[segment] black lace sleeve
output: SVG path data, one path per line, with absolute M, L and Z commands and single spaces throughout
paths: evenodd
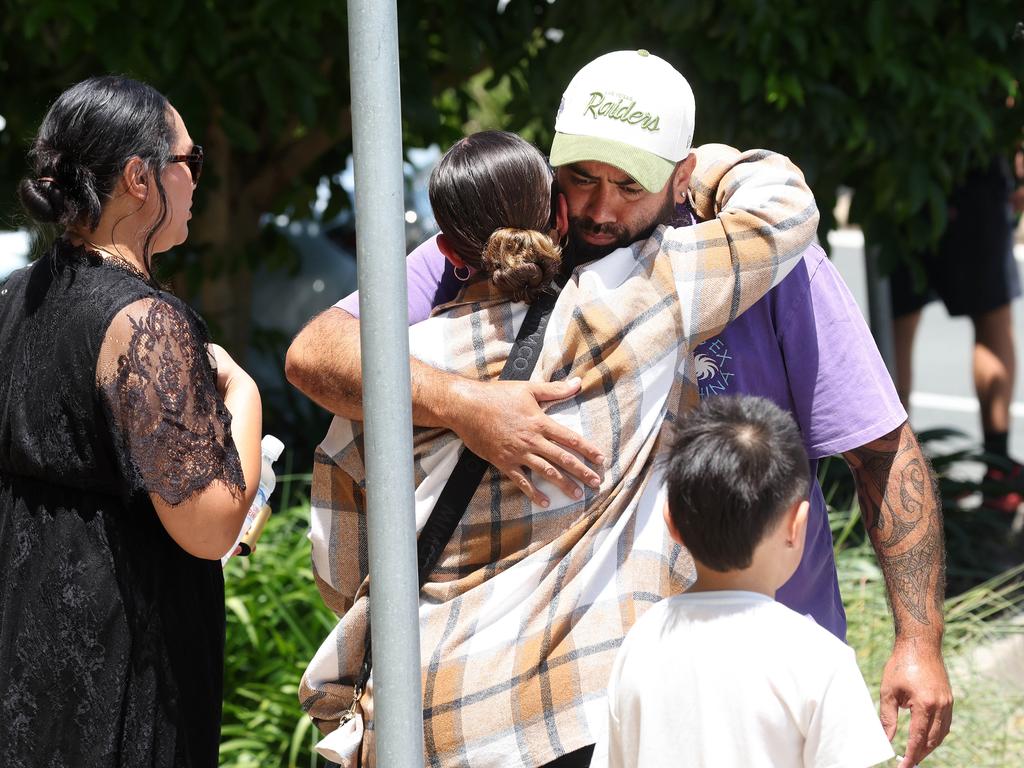
M 160 296 L 137 301 L 124 308 L 114 317 L 104 337 L 97 367 L 97 380 L 113 426 L 115 445 L 132 491 L 143 491 L 158 495 L 170 505 L 179 504 L 218 480 L 240 495 L 246 489 L 239 457 L 231 436 L 231 416 L 217 390 L 215 373 L 206 349 L 207 336 L 201 321 L 186 306 Z

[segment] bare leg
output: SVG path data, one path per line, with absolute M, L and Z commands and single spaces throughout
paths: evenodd
M 1009 432 L 1010 420 L 1009 411 L 1012 398 L 1015 372 L 1015 353 L 1011 306 L 1008 304 L 973 318 L 975 332 L 975 341 L 973 357 L 975 387 L 980 405 L 983 430 L 986 434 Z
M 894 318 L 894 340 L 896 360 L 896 387 L 903 406 L 909 412 L 909 400 L 912 389 L 912 355 L 915 336 L 921 317 L 921 309 L 911 313 Z

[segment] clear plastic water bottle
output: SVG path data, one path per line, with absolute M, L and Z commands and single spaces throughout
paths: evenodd
M 240 548 L 239 556 L 248 556 L 252 549 L 272 511 L 267 503 L 276 485 L 276 476 L 272 464 L 280 457 L 285 445 L 277 438 L 272 435 L 265 435 L 261 442 L 262 461 L 259 483 L 256 495 L 247 513 L 238 537 L 222 558 L 222 565 L 229 559 L 236 549 Z

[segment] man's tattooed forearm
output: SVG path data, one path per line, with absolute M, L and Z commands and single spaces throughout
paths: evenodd
M 937 565 L 942 563 L 941 544 L 941 537 L 937 535 L 929 535 L 934 532 L 930 528 L 917 544 L 901 555 L 880 558 L 884 574 L 888 583 L 892 584 L 892 597 L 897 598 L 911 616 L 923 625 L 929 625 L 929 602 L 941 611 L 941 596 L 936 600 L 929 600 L 929 596 L 941 594 L 942 579 L 940 574 L 939 589 L 933 590 L 930 585 Z M 894 613 L 897 635 L 901 629 L 899 615 L 894 606 Z
M 931 489 L 925 479 L 929 473 L 921 458 L 911 458 L 906 465 L 897 471 L 902 514 L 893 513 L 890 518 L 892 525 L 892 531 L 882 545 L 887 551 L 896 546 L 911 533 L 922 519 L 925 507 L 926 495 Z
M 940 617 L 944 585 L 944 557 L 941 514 L 929 467 L 908 425 L 845 455 L 855 476 L 862 515 L 885 576 L 898 630 L 902 607 L 910 618 L 924 625 L 931 624 L 929 605 L 936 607 Z
M 887 517 L 891 516 L 892 510 L 886 499 L 890 476 L 901 450 L 898 431 L 845 454 L 856 479 L 859 500 L 866 527 L 869 531 L 880 531 L 887 526 Z

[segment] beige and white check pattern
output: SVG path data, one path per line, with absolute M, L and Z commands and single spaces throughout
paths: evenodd
M 661 483 L 654 460 L 666 423 L 697 401 L 691 350 L 759 299 L 789 271 L 814 237 L 819 213 L 799 170 L 782 156 L 764 151 L 741 153 L 718 144 L 700 148 L 690 196 L 701 223 L 686 228 L 659 228 L 650 239 L 577 269 L 555 304 L 532 381 L 583 378 L 579 396 L 550 406 L 547 413 L 597 444 L 612 460 L 601 485 L 577 502 L 541 481 L 552 505 L 534 507 L 512 482 L 489 469 L 420 599 L 426 766 L 540 767 L 562 754 L 599 741 L 606 724 L 605 684 L 617 649 L 633 622 L 654 602 L 685 589 L 692 579 L 690 562 L 668 537 L 661 519 Z M 322 730 L 329 733 L 351 700 L 351 682 L 362 660 L 368 605 L 367 556 L 361 425 L 337 417 L 316 454 L 310 533 L 317 586 L 340 620 L 309 665 L 301 682 L 300 701 Z M 499 374 L 528 306 L 503 299 L 487 282 L 475 282 L 430 319 L 410 329 L 411 353 L 430 365 L 476 379 L 493 379 Z M 415 430 L 416 523 L 421 529 L 462 448 L 461 440 L 444 429 Z M 367 702 L 363 765 L 372 765 L 372 702 Z

